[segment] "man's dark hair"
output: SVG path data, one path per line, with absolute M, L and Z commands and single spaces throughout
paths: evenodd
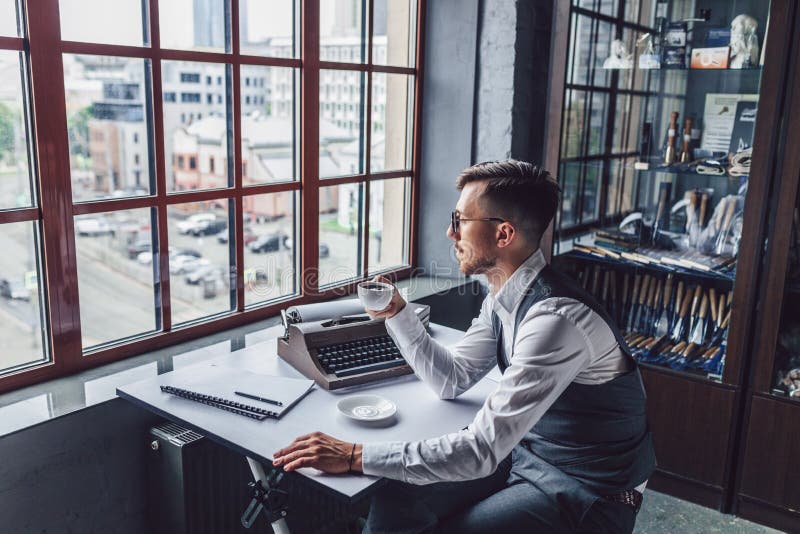
M 460 191 L 468 183 L 485 180 L 486 186 L 480 197 L 480 201 L 486 210 L 485 216 L 498 217 L 511 222 L 529 242 L 537 244 L 556 212 L 559 202 L 560 189 L 556 180 L 544 169 L 526 162 L 511 159 L 503 161 L 491 161 L 476 164 L 464 170 L 457 178 L 457 187 Z

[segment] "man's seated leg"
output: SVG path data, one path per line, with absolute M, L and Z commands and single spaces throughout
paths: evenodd
M 481 501 L 496 492 L 500 491 L 505 487 L 510 469 L 510 457 L 500 463 L 495 473 L 485 478 L 462 482 L 445 482 L 427 485 L 414 485 L 392 480 L 377 492 L 372 500 L 364 534 L 429 532 L 437 526 L 439 519 L 450 516 Z
M 547 533 L 570 532 L 570 527 L 562 517 L 558 503 L 544 493 L 535 486 L 524 480 L 516 480 L 505 488 L 491 495 L 470 507 L 444 519 L 440 527 L 442 532 L 463 534 L 474 533 L 536 532 Z

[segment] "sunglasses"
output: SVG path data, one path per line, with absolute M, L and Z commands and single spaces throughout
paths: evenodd
M 494 217 L 482 218 L 461 218 L 459 214 L 454 210 L 451 214 L 451 226 L 453 233 L 457 233 L 460 227 L 460 223 L 464 221 L 487 221 L 500 222 L 500 223 L 507 222 L 503 219 Z

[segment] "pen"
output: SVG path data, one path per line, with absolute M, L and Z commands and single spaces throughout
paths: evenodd
M 283 403 L 278 401 L 273 400 L 255 395 L 242 392 L 238 391 L 233 392 L 237 395 L 255 400 L 256 400 L 271 404 L 278 406 L 283 406 Z

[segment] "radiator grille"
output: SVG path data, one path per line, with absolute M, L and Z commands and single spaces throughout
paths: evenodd
M 160 446 L 151 449 L 149 467 L 150 471 L 149 512 L 152 532 L 204 534 L 270 534 L 272 530 L 263 511 L 251 529 L 246 529 L 240 525 L 240 518 L 251 497 L 247 485 L 252 479 L 252 474 L 244 457 L 182 426 L 168 422 L 151 428 L 149 441 L 158 440 Z M 292 533 L 347 533 L 347 526 L 356 515 L 349 505 L 321 491 L 317 486 L 300 475 L 293 474 L 283 478 L 282 488 L 289 492 L 287 523 Z M 265 466 L 269 473 L 270 466 Z

